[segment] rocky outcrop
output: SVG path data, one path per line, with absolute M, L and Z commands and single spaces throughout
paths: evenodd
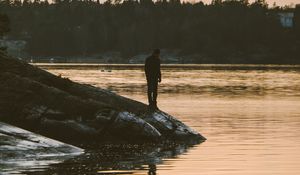
M 70 145 L 51 139 L 44 137 L 22 129 L 0 122 L 0 167 L 1 171 L 0 174 L 5 172 L 10 173 L 12 170 L 15 174 L 18 169 L 26 169 L 26 166 L 35 166 L 35 164 L 44 164 L 45 165 L 53 163 L 53 159 L 57 163 L 73 156 L 78 155 L 84 152 L 83 150 L 77 147 Z
M 109 91 L 84 84 L 78 84 L 67 79 L 56 76 L 48 72 L 16 59 L 10 58 L 0 53 L 0 121 L 6 122 L 46 136 L 52 138 L 60 140 L 68 143 L 79 144 L 95 142 L 95 143 L 110 142 L 138 142 L 174 140 L 173 141 L 192 139 L 195 140 L 206 140 L 201 135 L 173 117 L 161 111 L 149 112 L 146 105 L 136 101 L 120 96 Z

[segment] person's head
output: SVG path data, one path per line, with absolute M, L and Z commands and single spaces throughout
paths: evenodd
M 155 49 L 152 54 L 153 56 L 158 57 L 159 57 L 160 53 L 160 49 Z

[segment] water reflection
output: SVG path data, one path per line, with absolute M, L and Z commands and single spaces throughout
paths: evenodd
M 51 167 L 50 166 L 50 165 L 62 163 L 64 161 L 72 158 L 75 156 L 66 155 L 64 156 L 52 156 L 44 157 L 46 156 L 36 157 L 23 157 L 22 159 L 6 158 L 4 161 L 0 160 L 0 174 L 22 174 L 25 172 L 29 172 L 27 173 L 33 172 L 37 173 L 37 174 Z
M 108 145 L 98 146 L 95 148 L 91 148 L 84 154 L 71 159 L 65 161 L 59 164 L 55 164 L 48 168 L 43 172 L 25 172 L 28 174 L 55 174 L 53 173 L 64 174 L 66 171 L 69 174 L 86 174 L 84 173 L 93 174 L 144 174 L 155 175 L 157 168 L 156 169 L 157 164 L 162 164 L 164 159 L 174 159 L 178 155 L 186 153 L 188 149 L 192 148 L 195 143 L 191 145 L 183 144 L 174 144 L 158 145 Z

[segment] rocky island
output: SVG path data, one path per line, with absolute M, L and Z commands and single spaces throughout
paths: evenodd
M 79 145 L 83 148 L 85 144 L 105 143 L 109 142 L 116 143 L 162 142 L 169 141 L 202 141 L 206 139 L 197 132 L 171 116 L 161 111 L 149 112 L 145 104 L 123 97 L 104 89 L 94 87 L 90 85 L 73 82 L 68 79 L 57 76 L 27 63 L 10 57 L 1 52 L 0 57 L 0 121 L 25 129 L 38 134 L 70 144 Z

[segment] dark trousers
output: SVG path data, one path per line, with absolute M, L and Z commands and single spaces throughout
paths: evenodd
M 158 82 L 158 78 L 147 78 L 148 94 L 148 98 L 149 106 L 152 107 L 157 107 L 157 94 Z

